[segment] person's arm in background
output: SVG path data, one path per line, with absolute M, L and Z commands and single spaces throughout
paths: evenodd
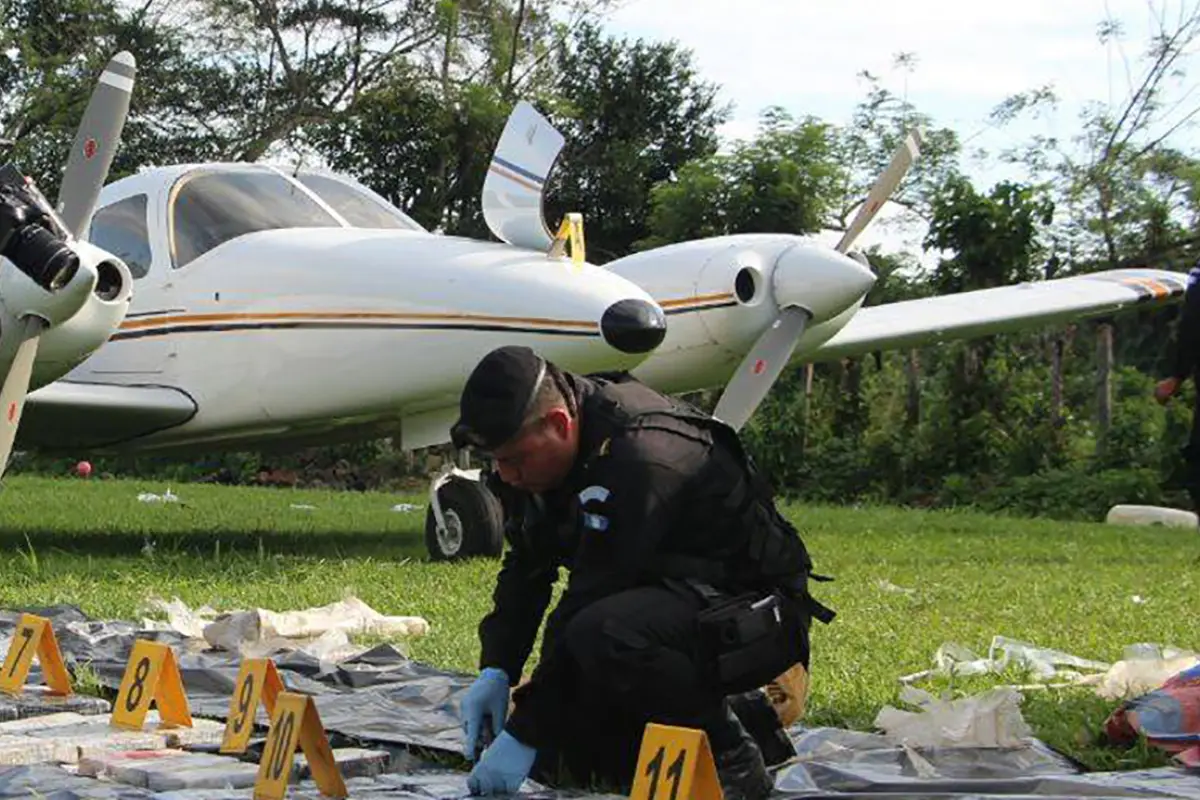
M 1155 388 L 1155 398 L 1160 403 L 1165 403 L 1178 392 L 1181 385 L 1194 371 L 1200 351 L 1200 264 L 1189 272 L 1188 286 L 1186 290 L 1175 337 L 1175 348 L 1170 375 L 1159 382 Z

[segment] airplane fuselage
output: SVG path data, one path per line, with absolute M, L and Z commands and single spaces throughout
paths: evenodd
M 391 435 L 406 449 L 444 443 L 457 412 L 458 395 L 469 372 L 484 354 L 500 344 L 527 344 L 567 370 L 582 372 L 626 369 L 661 391 L 682 392 L 722 385 L 785 302 L 803 308 L 812 319 L 796 350 L 801 354 L 817 349 L 850 319 L 874 277 L 859 264 L 803 237 L 773 234 L 720 237 L 643 252 L 599 267 L 523 246 L 432 234 L 365 188 L 327 176 L 292 176 L 262 165 L 226 164 L 167 167 L 132 176 L 105 187 L 89 230 L 89 240 L 123 259 L 134 279 L 128 312 L 110 339 L 57 381 L 59 392 L 77 392 L 86 406 L 97 387 L 156 387 L 158 394 L 139 411 L 144 396 L 112 397 L 94 421 L 48 416 L 33 420 L 24 434 L 29 444 L 99 450 L 194 451 L 336 442 Z M 49 347 L 69 355 L 73 328 L 67 324 L 47 335 Z
M 656 309 L 647 293 L 606 270 L 502 244 L 436 235 L 414 228 L 371 229 L 334 226 L 261 230 L 238 236 L 188 258 L 175 204 L 187 200 L 177 186 L 194 174 L 179 169 L 165 181 L 161 172 L 135 176 L 106 188 L 96 217 L 104 224 L 104 210 L 125 199 L 146 195 L 148 263 L 138 270 L 130 311 L 111 340 L 63 378 L 69 382 L 168 386 L 186 394 L 195 402 L 196 413 L 182 425 L 140 432 L 119 446 L 147 449 L 353 439 L 372 434 L 398 435 L 408 448 L 441 440 L 456 410 L 459 388 L 476 361 L 501 341 L 530 345 L 568 369 L 584 371 L 632 367 L 645 356 L 615 348 L 606 313 L 625 301 Z M 257 167 L 241 173 L 267 174 Z

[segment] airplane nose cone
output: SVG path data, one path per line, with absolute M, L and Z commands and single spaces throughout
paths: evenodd
M 854 258 L 826 248 L 797 245 L 787 250 L 779 257 L 772 278 L 775 299 L 779 307 L 796 306 L 809 310 L 813 322 L 821 322 L 835 317 L 863 297 L 874 285 L 876 277 L 872 271 Z
M 641 299 L 627 298 L 614 303 L 603 313 L 600 324 L 602 334 L 605 341 L 614 348 L 622 352 L 634 354 L 648 353 L 660 345 L 666 336 L 666 321 L 664 313 L 658 305 Z

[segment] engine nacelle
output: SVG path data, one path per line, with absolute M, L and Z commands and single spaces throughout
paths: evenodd
M 61 324 L 80 310 L 96 283 L 97 275 L 94 265 L 85 263 L 81 257 L 79 267 L 64 286 L 55 290 L 46 290 L 6 258 L 0 261 L 0 303 L 3 307 L 5 317 L 18 320 L 31 316 L 39 317 L 50 327 Z M 0 337 L 6 332 L 0 330 Z
M 5 258 L 0 269 L 0 365 L 7 369 L 15 354 L 19 338 L 7 333 L 19 330 L 24 320 L 31 316 L 39 317 L 50 326 L 41 335 L 35 364 L 31 378 L 30 391 L 58 379 L 100 347 L 118 328 L 127 313 L 132 293 L 132 276 L 124 261 L 87 241 L 73 241 L 68 244 L 79 259 L 79 269 L 58 291 L 46 291 Z
M 611 262 L 606 267 L 645 288 L 670 316 L 665 342 L 633 373 L 662 391 L 681 392 L 723 385 L 763 333 L 775 323 L 784 307 L 804 308 L 812 323 L 801 337 L 794 355 L 807 352 L 832 336 L 846 324 L 874 282 L 874 275 L 860 262 L 805 237 L 785 234 L 741 234 L 691 241 L 650 250 Z
M 775 265 L 781 255 L 803 238 L 785 234 L 744 234 L 688 241 L 634 254 L 606 264 L 606 268 L 642 286 L 661 305 L 668 316 L 666 339 L 633 373 L 660 390 L 682 392 L 724 384 L 753 342 L 778 314 L 772 284 Z

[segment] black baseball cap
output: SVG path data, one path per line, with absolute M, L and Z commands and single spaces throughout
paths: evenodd
M 451 429 L 452 445 L 459 449 L 470 446 L 487 451 L 495 449 L 513 437 L 519 430 L 547 373 L 547 362 L 527 346 L 504 346 L 491 351 L 477 364 L 468 378 L 460 398 L 460 417 Z

